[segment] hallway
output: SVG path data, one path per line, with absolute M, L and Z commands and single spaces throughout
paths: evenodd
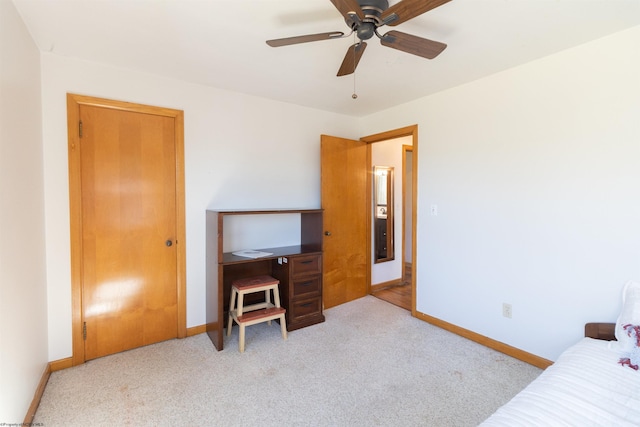
M 411 311 L 411 298 L 412 294 L 411 281 L 411 265 L 407 264 L 405 267 L 404 279 L 400 284 L 372 291 L 372 295 L 378 298 L 405 309 Z
M 372 295 L 378 298 L 400 307 L 407 310 L 411 310 L 411 287 L 410 283 L 404 282 L 403 284 L 386 288 L 372 292 Z

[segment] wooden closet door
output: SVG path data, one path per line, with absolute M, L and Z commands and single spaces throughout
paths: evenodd
M 85 105 L 80 105 L 80 116 L 82 134 L 79 140 L 81 172 L 82 248 L 82 309 L 86 360 L 173 338 L 178 334 L 177 308 L 176 229 L 176 159 L 174 118 L 170 117 Z

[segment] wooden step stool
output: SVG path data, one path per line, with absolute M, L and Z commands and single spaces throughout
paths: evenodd
M 239 279 L 232 282 L 227 331 L 227 336 L 231 336 L 231 331 L 234 320 L 239 326 L 239 351 L 244 353 L 245 341 L 245 327 L 265 321 L 270 325 L 272 320 L 279 319 L 283 339 L 287 340 L 287 334 L 285 316 L 286 310 L 280 306 L 280 300 L 278 287 L 279 281 L 271 276 L 265 275 Z M 260 303 L 244 306 L 244 295 L 257 292 L 265 292 L 265 301 Z M 271 292 L 273 292 L 273 304 L 271 301 Z

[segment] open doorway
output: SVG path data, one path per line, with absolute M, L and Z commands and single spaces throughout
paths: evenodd
M 415 274 L 416 266 L 413 260 L 415 250 L 417 161 L 417 125 L 360 139 L 369 143 L 371 150 L 371 173 L 382 168 L 393 170 L 394 184 L 388 186 L 393 189 L 391 196 L 395 201 L 388 211 L 393 213 L 393 226 L 388 226 L 393 228 L 393 244 L 387 249 L 392 251 L 391 255 L 386 253 L 382 260 L 376 255 L 376 240 L 380 241 L 379 221 L 389 223 L 390 219 L 385 215 L 381 221 L 375 195 L 372 199 L 371 237 L 372 245 L 370 294 L 415 313 Z M 373 194 L 379 189 L 373 189 L 376 181 L 375 175 L 372 180 L 371 193 Z

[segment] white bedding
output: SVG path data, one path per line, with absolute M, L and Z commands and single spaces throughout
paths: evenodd
M 542 426 L 546 427 L 559 426 L 609 426 L 613 427 L 640 426 L 640 372 L 619 364 L 620 353 L 618 343 L 584 338 L 576 344 L 565 351 L 552 366 L 548 368 L 535 380 L 509 402 L 500 408 L 480 426 L 486 427 L 495 426 Z

